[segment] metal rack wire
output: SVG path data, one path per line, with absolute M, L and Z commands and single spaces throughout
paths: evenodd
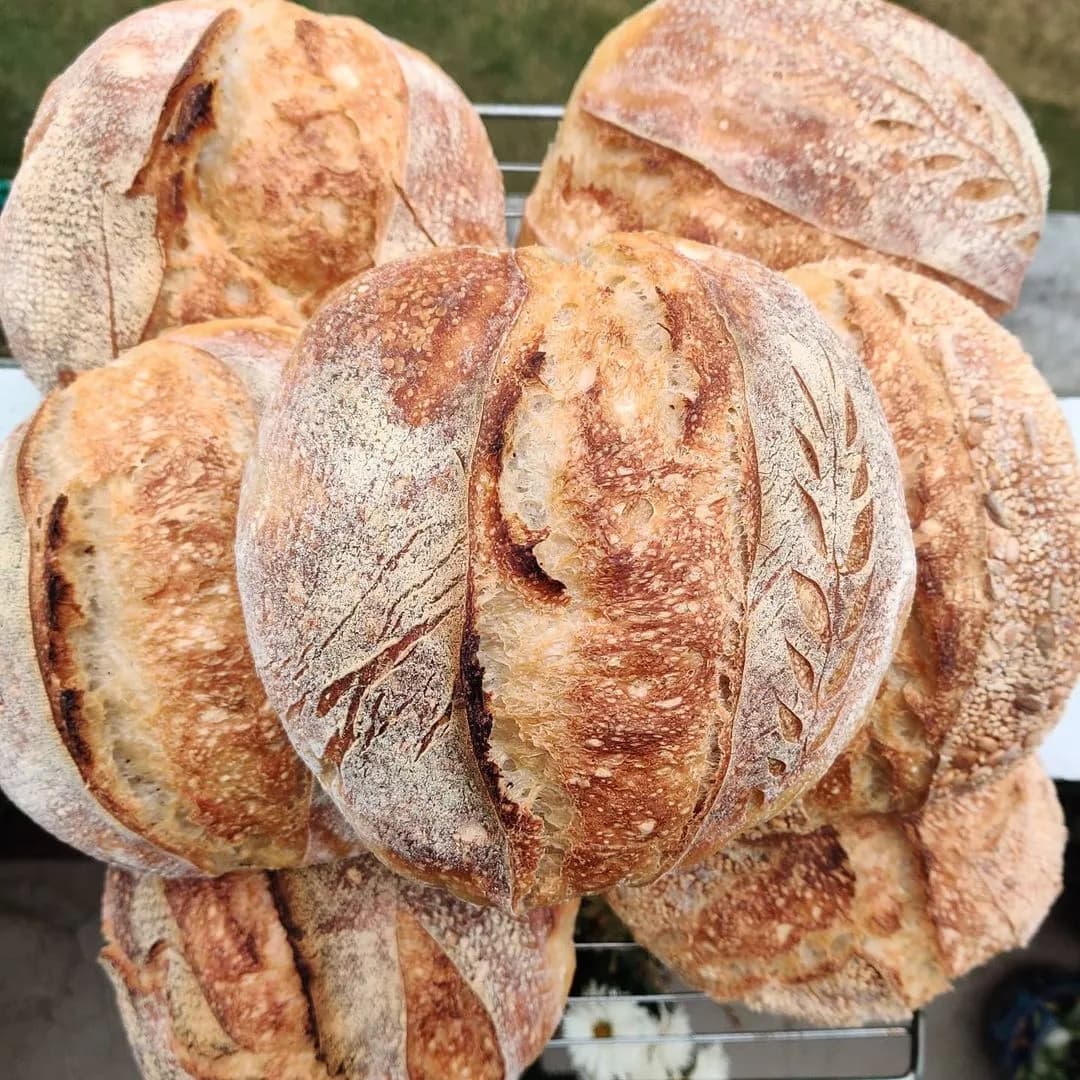
M 613 1035 L 603 1039 L 565 1036 L 561 1028 L 550 1041 L 542 1059 L 545 1070 L 560 1075 L 573 1069 L 567 1052 L 579 1046 L 645 1047 L 673 1044 L 701 1047 L 719 1044 L 733 1053 L 733 1068 L 749 1067 L 753 1076 L 773 1080 L 835 1080 L 844 1075 L 865 1080 L 922 1080 L 925 1044 L 924 1015 L 916 1012 L 907 1022 L 849 1027 L 811 1027 L 786 1025 L 782 1018 L 755 1016 L 747 1010 L 723 1008 L 702 993 L 686 989 L 677 989 L 664 993 L 622 993 L 615 997 L 584 993 L 571 994 L 567 1007 L 601 1001 L 684 1008 L 690 1016 L 692 1027 L 690 1034 L 654 1035 Z M 634 943 L 576 940 L 577 957 L 603 950 L 624 954 L 642 950 Z M 869 1071 L 858 1051 L 873 1042 L 877 1060 L 897 1063 Z M 809 1056 L 812 1047 L 818 1063 L 809 1073 L 791 1061 Z M 777 1071 L 777 1057 L 787 1058 L 788 1068 Z M 734 1070 L 731 1077 L 748 1075 Z

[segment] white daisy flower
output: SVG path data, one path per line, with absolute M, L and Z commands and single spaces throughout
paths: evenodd
M 730 1060 L 725 1049 L 722 1044 L 711 1044 L 699 1048 L 692 1068 L 687 1075 L 687 1080 L 729 1080 L 730 1074 Z
M 667 1080 L 683 1080 L 694 1061 L 694 1045 L 689 1037 L 692 1033 L 689 1015 L 683 1006 L 664 1007 L 658 1022 L 659 1034 L 664 1038 L 652 1048 L 652 1060 L 654 1064 L 653 1076 Z
M 591 983 L 584 988 L 583 995 L 593 1000 L 580 1000 L 569 1003 L 562 1021 L 562 1035 L 568 1039 L 589 1041 L 570 1044 L 567 1048 L 574 1070 L 585 1080 L 657 1080 L 655 1064 L 650 1055 L 653 1045 L 648 1043 L 621 1044 L 610 1040 L 625 1036 L 656 1037 L 659 1033 L 659 1022 L 649 1010 L 638 1004 L 621 1000 L 617 990 Z

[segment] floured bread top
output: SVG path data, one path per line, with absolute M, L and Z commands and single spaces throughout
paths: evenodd
M 1048 167 L 1028 120 L 1014 97 L 978 55 L 940 28 L 883 0 L 657 0 L 606 36 L 583 71 L 525 213 L 526 237 L 567 252 L 607 230 L 652 228 L 729 247 L 779 268 L 836 256 L 879 256 L 942 278 L 997 312 L 1013 305 L 1044 224 L 1048 190 Z
M 899 453 L 916 547 L 918 575 L 913 609 L 865 730 L 803 806 L 823 819 L 870 810 L 916 810 L 926 799 L 986 781 L 1032 750 L 1060 716 L 1080 668 L 1080 472 L 1068 424 L 1052 394 L 1018 341 L 980 310 L 944 286 L 894 268 L 843 261 L 792 270 L 787 276 L 807 293 L 834 329 L 857 349 L 873 379 Z
M 46 389 L 61 371 L 90 367 L 168 326 L 227 316 L 265 315 L 298 325 L 333 286 L 373 264 L 433 245 L 466 242 L 500 246 L 504 239 L 502 180 L 481 121 L 455 84 L 426 57 L 385 37 L 356 18 L 322 15 L 280 0 L 181 0 L 136 12 L 110 29 L 49 87 L 27 139 L 24 158 L 0 222 L 0 312 L 12 350 L 38 385 Z
M 850 740 L 873 696 L 909 600 L 913 566 L 898 469 L 878 403 L 863 370 L 800 294 L 775 274 L 736 256 L 653 237 L 621 235 L 596 244 L 577 261 L 561 262 L 539 248 L 498 255 L 462 248 L 380 268 L 344 289 L 312 321 L 269 409 L 242 498 L 237 568 L 256 664 L 297 746 L 366 843 L 394 866 L 490 903 L 525 907 L 658 875 L 691 850 L 712 848 L 813 784 Z
M 127 1033 L 144 1076 L 151 1080 L 189 1076 L 207 1080 L 287 1077 L 291 1080 L 377 1080 L 514 1080 L 539 1055 L 562 1015 L 574 968 L 572 936 L 576 904 L 535 911 L 521 921 L 396 877 L 368 856 L 302 871 L 233 874 L 211 881 L 175 881 L 114 870 L 107 876 L 104 900 L 102 963 L 114 986 Z
M 235 579 L 233 548 L 240 476 L 255 440 L 257 395 L 276 374 L 296 335 L 265 320 L 205 323 L 144 344 L 49 395 L 13 444 L 1 517 L 14 580 L 4 627 L 4 742 L 0 778 L 8 794 L 42 825 L 89 853 L 141 869 L 213 873 L 244 866 L 286 866 L 356 850 L 356 841 L 317 794 L 264 695 L 248 650 Z
M 688 981 L 718 1000 L 741 1000 L 750 1006 L 820 1024 L 849 1024 L 902 1019 L 951 987 L 953 981 L 998 953 L 1027 944 L 1061 889 L 1065 828 L 1054 785 L 1031 757 L 976 791 L 952 795 L 914 815 L 866 815 L 815 829 L 796 811 L 742 837 L 691 870 L 677 870 L 643 889 L 623 888 L 608 897 L 637 940 Z

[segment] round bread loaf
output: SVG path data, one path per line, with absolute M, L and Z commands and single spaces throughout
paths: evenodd
M 895 453 L 867 374 L 796 289 L 757 263 L 693 244 L 625 233 L 597 243 L 575 262 L 535 249 L 498 253 L 458 248 L 373 270 L 339 292 L 311 321 L 267 411 L 241 497 L 236 566 L 256 665 L 294 743 L 370 849 L 401 871 L 510 909 L 547 904 L 622 882 L 652 880 L 701 842 L 706 848 L 766 817 L 818 779 L 850 740 L 873 698 L 910 600 L 915 565 Z
M 179 874 L 294 865 L 358 850 L 359 845 L 295 754 L 261 688 L 248 648 L 235 578 L 233 547 L 241 472 L 255 440 L 257 406 L 297 336 L 263 319 L 193 326 L 139 346 L 106 367 L 84 373 L 46 398 L 28 424 L 9 438 L 0 469 L 0 720 L 0 785 L 11 799 L 42 826 L 89 855 L 130 867 Z
M 857 349 L 874 382 L 900 456 L 916 548 L 917 582 L 913 609 L 867 725 L 802 807 L 825 822 L 845 813 L 916 809 L 926 798 L 985 781 L 1033 750 L 1060 715 L 1080 669 L 1080 472 L 1068 424 L 1054 397 L 1018 341 L 981 310 L 945 286 L 897 268 L 844 262 L 821 264 L 788 272 L 839 334 Z
M 619 26 L 600 44 L 578 81 L 560 129 L 525 209 L 523 243 L 539 242 L 569 254 L 591 238 L 619 229 L 655 229 L 732 249 L 780 269 L 820 259 L 849 255 L 892 261 L 945 280 L 995 313 L 1012 306 L 1044 224 L 1048 190 L 1048 167 L 1028 120 L 1012 94 L 971 49 L 927 21 L 879 0 L 658 0 Z
M 536 910 L 523 920 L 458 901 L 443 892 L 400 879 L 369 856 L 302 870 L 233 873 L 214 880 L 180 880 L 109 870 L 104 894 L 102 963 L 115 988 L 123 1021 L 142 1074 L 148 1080 L 266 1078 L 312 1080 L 512 1080 L 539 1055 L 562 1015 L 574 968 L 572 936 L 576 904 Z
M 914 816 L 868 815 L 812 830 L 796 811 L 740 838 L 692 869 L 679 869 L 646 888 L 618 890 L 607 897 L 637 940 L 688 981 L 718 1000 L 741 1000 L 753 1007 L 828 1025 L 902 1018 L 948 988 L 955 979 L 1000 952 L 1027 944 L 1060 891 L 1066 832 L 1053 784 L 1033 757 L 979 789 L 936 801 Z
M 375 263 L 439 243 L 505 244 L 502 181 L 482 123 L 457 86 L 425 56 L 382 35 L 358 19 L 322 15 L 280 0 L 180 0 L 136 12 L 104 33 L 48 88 L 26 140 L 24 158 L 0 220 L 0 315 L 13 353 L 40 388 L 48 389 L 62 371 L 89 368 L 167 327 L 221 317 L 264 315 L 299 324 L 334 286 Z

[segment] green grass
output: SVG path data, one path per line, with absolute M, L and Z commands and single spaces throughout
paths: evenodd
M 408 2 L 401 0 L 308 0 L 313 9 L 355 14 L 428 53 L 460 83 L 473 100 L 546 102 L 563 100 L 595 44 L 611 26 L 640 6 L 639 0 L 458 0 L 454 3 Z M 907 5 L 940 21 L 983 51 L 1009 84 L 1024 96 L 1054 169 L 1053 206 L 1080 210 L 1080 79 L 1080 3 L 1055 0 L 906 0 Z M 143 5 L 135 0 L 8 0 L 0 9 L 0 176 L 11 176 L 17 166 L 23 136 L 46 84 L 109 24 Z M 506 156 L 540 153 L 549 129 L 539 129 L 531 135 L 496 127 L 493 133 L 497 151 Z

